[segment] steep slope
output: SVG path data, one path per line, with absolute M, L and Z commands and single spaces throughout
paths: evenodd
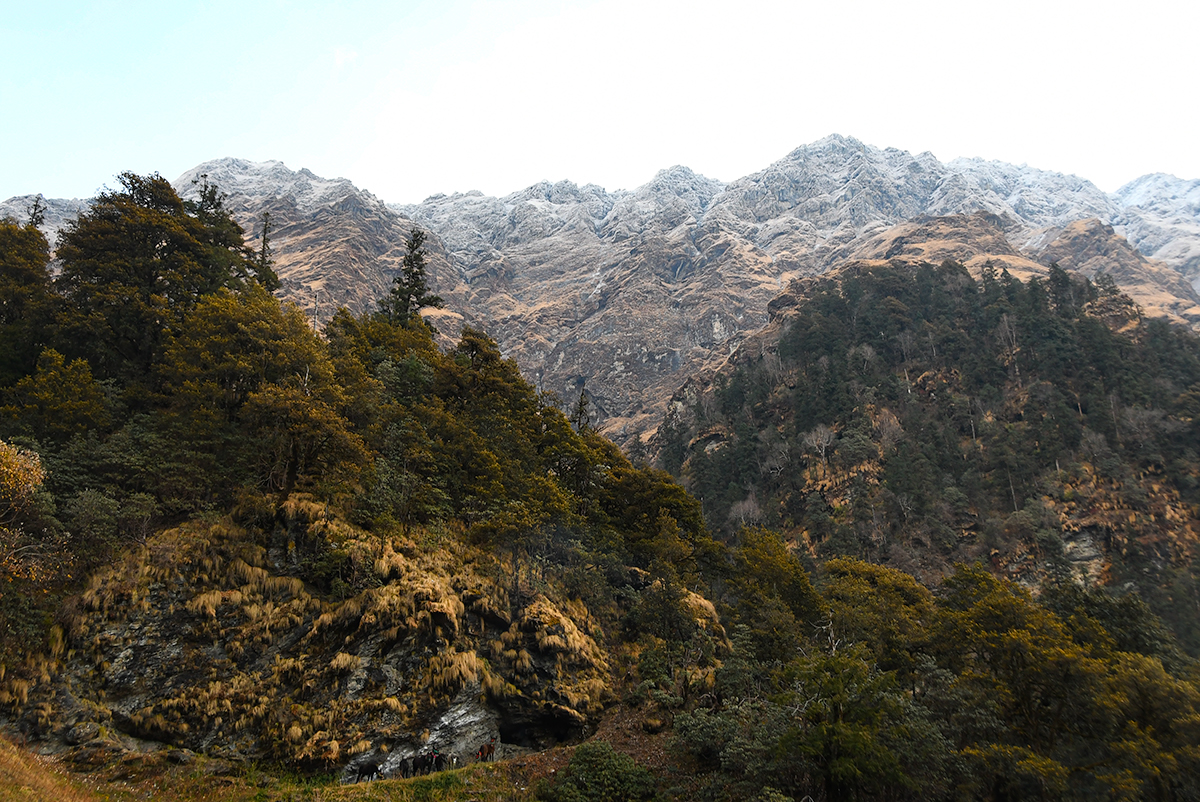
M 634 192 L 607 193 L 597 187 L 543 184 L 498 200 L 474 194 L 432 198 L 420 204 L 395 208 L 445 237 L 448 250 L 469 276 L 471 307 L 497 330 L 501 344 L 545 387 L 571 398 L 585 381 L 608 433 L 620 439 L 653 425 L 672 380 L 719 363 L 734 345 L 765 322 L 766 303 L 786 282 L 804 275 L 818 275 L 844 260 L 892 258 L 897 238 L 913 236 L 909 229 L 885 232 L 916 217 L 989 212 L 991 243 L 979 242 L 964 256 L 964 232 L 948 233 L 947 255 L 1005 266 L 1017 276 L 1044 275 L 1054 258 L 1091 276 L 1103 268 L 1151 314 L 1165 314 L 1180 322 L 1193 322 L 1197 297 L 1163 265 L 1153 265 L 1115 246 L 1097 247 L 1070 236 L 1045 253 L 1040 250 L 1060 236 L 1063 227 L 1082 219 L 1117 220 L 1121 205 L 1088 182 L 1072 176 L 980 160 L 958 160 L 946 166 L 928 153 L 915 156 L 896 149 L 879 150 L 848 137 L 832 136 L 796 150 L 766 169 L 723 186 L 677 166 Z M 1114 232 L 1088 227 L 1087 236 L 1108 240 Z
M 1187 277 L 1156 260 L 1147 259 L 1109 226 L 1094 218 L 1075 222 L 1058 229 L 1051 229 L 1044 233 L 1044 244 L 1031 245 L 1029 250 L 1043 264 L 1056 263 L 1064 269 L 1094 279 L 1102 273 L 1109 276 L 1150 315 L 1163 316 L 1195 327 L 1200 321 L 1200 300 Z
M 975 192 L 989 199 L 992 204 L 1011 210 L 1016 218 L 1033 227 L 1060 226 L 1088 216 L 1110 221 L 1118 215 L 1121 205 L 1118 200 L 1105 194 L 1089 181 L 1076 176 L 982 159 L 957 159 L 946 165 L 950 170 L 961 174 L 965 182 L 975 188 Z M 944 213 L 951 210 L 952 205 L 948 204 L 930 213 Z
M 179 747 L 233 757 L 267 756 L 310 767 L 356 764 L 373 759 L 398 777 L 400 764 L 431 745 L 467 757 L 491 739 L 511 747 L 546 746 L 581 734 L 611 693 L 605 656 L 583 627 L 589 614 L 582 602 L 510 599 L 500 564 L 483 551 L 447 548 L 449 541 L 423 547 L 406 538 L 381 538 L 328 515 L 327 505 L 294 497 L 279 508 L 275 534 L 256 525 L 193 525 L 160 533 L 110 571 L 100 571 L 64 619 L 71 655 L 65 655 L 59 682 L 56 727 L 106 727 Z M 288 574 L 287 541 L 336 538 L 370 576 L 371 589 L 340 601 Z
M 1010 229 L 1041 228 L 1093 216 L 1108 218 L 1115 213 L 1116 206 L 1091 183 L 1072 176 L 980 160 L 957 160 L 946 166 L 929 153 L 915 155 L 892 148 L 881 150 L 847 137 L 832 136 L 798 149 L 765 170 L 731 183 L 713 209 L 727 219 L 751 221 L 759 227 L 753 234 L 754 242 L 777 259 L 823 270 L 844 257 L 837 249 L 880 228 L 920 216 L 959 214 L 983 210 L 1002 216 Z
M 1067 271 L 1095 280 L 1102 274 L 1111 278 L 1149 316 L 1167 318 L 1182 325 L 1200 325 L 1200 299 L 1186 278 L 1162 264 L 1145 258 L 1109 227 L 1094 218 L 1039 230 L 1021 251 L 1008 239 L 1015 234 L 1003 219 L 984 211 L 969 215 L 917 218 L 855 241 L 835 252 L 842 260 L 872 263 L 938 264 L 947 259 L 960 262 L 977 278 L 985 267 L 1008 272 L 1016 279 L 1047 278 L 1053 263 Z
M 195 198 L 202 176 L 226 194 L 229 210 L 247 231 L 249 244 L 260 247 L 263 216 L 269 214 L 269 238 L 284 296 L 294 301 L 319 320 L 327 320 L 340 305 L 357 313 L 372 308 L 376 300 L 386 294 L 403 258 L 405 238 L 414 225 L 368 192 L 359 189 L 346 179 L 321 179 L 305 169 L 293 172 L 277 161 L 257 163 L 236 159 L 223 159 L 203 163 L 183 174 L 173 183 L 183 198 Z M 460 281 L 437 240 L 428 243 L 428 272 L 443 296 L 455 298 Z
M 504 348 L 540 385 L 570 399 L 585 385 L 609 431 L 645 428 L 680 373 L 727 354 L 722 345 L 740 332 L 762 324 L 764 303 L 780 286 L 769 259 L 719 225 L 698 227 L 721 185 L 679 166 L 659 173 L 653 181 L 633 192 L 609 194 L 594 186 L 579 188 L 568 182 L 538 185 L 498 200 L 475 195 L 436 197 L 403 211 L 441 236 L 467 281 L 466 306 L 485 320 Z

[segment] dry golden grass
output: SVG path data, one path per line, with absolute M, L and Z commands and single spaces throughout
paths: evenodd
M 0 737 L 0 802 L 55 800 L 55 802 L 98 802 L 105 797 L 88 790 L 80 784 L 57 770 L 46 760 L 20 749 L 5 738 Z
M 543 595 L 535 600 L 524 612 L 520 624 L 522 630 L 534 633 L 538 650 L 544 652 L 563 655 L 566 662 L 583 667 L 602 669 L 606 666 L 605 657 L 591 637 L 581 631 L 569 615 L 565 615 Z M 586 609 L 580 606 L 585 614 Z
M 414 528 L 413 538 L 373 535 L 348 524 L 327 507 L 300 496 L 278 507 L 296 532 L 317 533 L 349 554 L 363 590 L 344 599 L 325 598 L 296 578 L 275 575 L 259 534 L 243 530 L 228 518 L 190 524 L 156 534 L 117 565 L 93 577 L 71 616 L 49 638 L 50 655 L 0 680 L 0 701 L 25 708 L 45 697 L 41 686 L 73 649 L 102 675 L 130 641 L 128 622 L 178 623 L 193 633 L 183 647 L 216 651 L 205 679 L 146 698 L 144 707 L 130 715 L 133 726 L 148 736 L 185 744 L 208 738 L 238 746 L 259 742 L 271 757 L 310 770 L 324 770 L 363 750 L 365 743 L 394 740 L 428 725 L 430 713 L 465 688 L 477 687 L 486 698 L 566 702 L 569 715 L 596 714 L 610 694 L 607 659 L 588 633 L 596 628 L 586 605 L 557 596 L 551 587 L 523 611 L 511 608 L 502 568 L 493 555 L 468 545 L 465 533 L 445 526 L 434 533 Z M 380 654 L 397 647 L 433 655 L 399 689 L 370 678 L 353 699 L 340 696 L 352 671 L 376 664 Z
M 482 663 L 474 651 L 459 652 L 451 651 L 446 653 L 435 655 L 429 660 L 430 674 L 430 686 L 435 694 L 449 696 L 455 693 L 468 683 L 477 682 L 482 668 Z
M 490 699 L 500 700 L 518 695 L 520 691 L 517 687 L 500 676 L 493 673 L 485 667 L 481 683 L 481 688 Z
M 403 575 L 405 564 L 404 556 L 394 551 L 391 539 L 384 543 L 380 557 L 375 562 L 375 570 L 378 577 L 385 582 L 394 577 L 398 578 Z
M 352 655 L 344 652 L 338 652 L 334 657 L 330 663 L 330 669 L 336 673 L 345 673 L 358 668 L 361 662 L 360 658 L 356 655 Z

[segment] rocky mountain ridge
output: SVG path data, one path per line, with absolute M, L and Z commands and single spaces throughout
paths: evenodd
M 661 172 L 651 182 L 631 192 L 608 193 L 598 187 L 546 182 L 500 199 L 473 193 L 433 197 L 420 204 L 391 207 L 436 233 L 466 277 L 473 313 L 488 317 L 501 345 L 546 387 L 568 396 L 584 382 L 604 413 L 609 433 L 617 436 L 651 426 L 671 385 L 693 370 L 719 363 L 742 337 L 764 324 L 766 304 L 790 279 L 819 274 L 845 259 L 883 258 L 869 243 L 891 228 L 914 218 L 986 211 L 995 217 L 995 247 L 965 254 L 954 244 L 939 251 L 941 258 L 995 260 L 1003 255 L 1024 277 L 1045 271 L 1054 260 L 1092 276 L 1105 269 L 1152 314 L 1166 314 L 1181 323 L 1199 319 L 1196 294 L 1174 269 L 1186 264 L 1153 265 L 1133 248 L 1068 241 L 1092 256 L 1073 258 L 1061 237 L 1066 228 L 1088 218 L 1098 221 L 1084 230 L 1106 244 L 1137 211 L 1159 203 L 1173 210 L 1181 240 L 1155 252 L 1188 253 L 1187 209 L 1160 198 L 1153 185 L 1128 194 L 1128 206 L 1081 178 L 970 158 L 944 165 L 931 155 L 870 147 L 853 139 L 833 136 L 798 149 L 764 170 L 725 185 L 678 166 Z
M 1141 177 L 1119 189 L 1116 195 L 1122 207 L 1122 213 L 1119 221 L 1124 235 L 1146 256 L 1162 261 L 1189 277 L 1195 284 L 1200 268 L 1200 180 L 1183 180 L 1166 174 L 1158 173 Z
M 642 188 L 610 192 L 598 186 L 543 182 L 498 199 L 476 192 L 433 196 L 419 204 L 389 205 L 344 179 L 329 180 L 276 163 L 225 159 L 200 164 L 175 182 L 184 195 L 202 173 L 229 195 L 228 205 L 256 241 L 264 212 L 270 214 L 272 245 L 286 295 L 323 320 L 340 304 L 361 312 L 386 292 L 403 255 L 403 237 L 416 225 L 429 231 L 431 283 L 448 308 L 431 314 L 450 335 L 464 322 L 487 329 L 538 385 L 570 400 L 585 386 L 606 432 L 620 440 L 655 427 L 668 397 L 688 374 L 720 363 L 745 336 L 765 325 L 768 302 L 794 278 L 818 275 L 846 259 L 884 259 L 900 233 L 886 233 L 914 219 L 988 212 L 994 245 L 963 255 L 950 246 L 926 250 L 965 261 L 990 259 L 1030 276 L 1054 261 L 1091 275 L 1105 269 L 1149 311 L 1184 323 L 1200 319 L 1199 299 L 1188 285 L 1200 268 L 1200 183 L 1147 175 L 1110 196 L 1080 177 L 977 159 L 941 163 L 931 154 L 873 147 L 836 134 L 797 149 L 765 169 L 725 184 L 679 166 L 661 171 Z M 28 200 L 12 199 L 0 212 L 20 217 Z M 1088 219 L 1096 221 L 1062 239 L 1067 228 Z M 1127 233 L 1133 248 L 1113 243 Z

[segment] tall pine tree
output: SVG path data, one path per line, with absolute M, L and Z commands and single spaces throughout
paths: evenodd
M 424 245 L 426 238 L 425 232 L 415 228 L 405 242 L 406 252 L 403 260 L 401 273 L 394 278 L 392 291 L 379 302 L 380 312 L 391 324 L 404 326 L 421 308 L 430 307 L 443 308 L 444 302 L 442 298 L 430 292 L 427 281 Z

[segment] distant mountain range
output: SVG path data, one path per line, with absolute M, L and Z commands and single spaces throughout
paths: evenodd
M 620 440 L 654 429 L 671 394 L 689 375 L 722 362 L 745 337 L 767 323 L 767 304 L 794 279 L 818 275 L 847 260 L 959 260 L 975 271 L 989 263 L 1024 277 L 1044 272 L 1051 262 L 1090 276 L 1106 271 L 1146 310 L 1196 327 L 1200 317 L 1200 182 L 1159 174 L 1141 177 L 1110 196 L 1080 177 L 973 158 L 942 163 L 930 154 L 872 147 L 850 137 L 831 136 L 795 150 L 761 171 L 725 184 L 680 167 L 667 168 L 636 190 L 610 192 L 598 186 L 543 182 L 499 199 L 476 192 L 431 197 L 416 205 L 389 205 L 344 179 L 329 180 L 276 163 L 225 159 L 203 163 L 178 178 L 176 188 L 186 196 L 202 173 L 229 195 L 228 204 L 253 240 L 260 235 L 263 212 L 270 214 L 274 250 L 284 294 L 323 320 L 341 305 L 363 312 L 386 292 L 403 256 L 403 238 L 415 225 L 429 231 L 431 284 L 448 304 L 429 318 L 448 337 L 464 322 L 484 328 L 539 386 L 571 400 L 586 387 L 606 432 Z M 49 200 L 45 228 L 51 236 L 84 205 L 84 201 Z M 31 197 L 0 203 L 0 214 L 23 218 Z

